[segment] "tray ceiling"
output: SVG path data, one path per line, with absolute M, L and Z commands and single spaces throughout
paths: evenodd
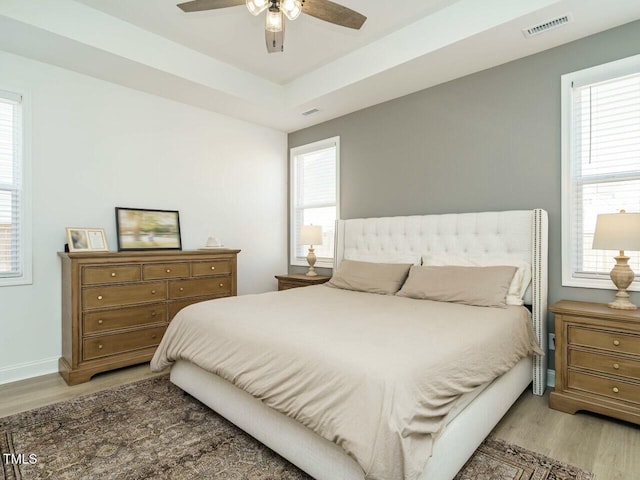
M 369 17 L 361 31 L 348 30 L 304 15 L 286 25 L 284 54 L 267 54 L 264 43 L 264 17 L 254 17 L 242 6 L 213 11 L 184 14 L 173 0 L 46 0 L 3 0 L 0 4 L 0 49 L 5 50 L 123 85 L 285 131 L 293 131 L 391 99 L 587 36 L 640 18 L 640 2 L 634 0 L 406 0 L 398 2 L 371 0 L 342 0 L 343 4 Z M 570 12 L 573 22 L 535 37 L 525 38 L 521 30 Z M 319 112 L 305 117 L 301 113 L 316 108 Z

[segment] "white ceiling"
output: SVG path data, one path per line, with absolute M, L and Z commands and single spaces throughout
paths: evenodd
M 152 6 L 150 1 L 114 0 L 78 0 L 79 2 L 212 57 L 218 59 L 276 83 L 283 84 L 291 80 L 408 24 L 432 11 L 454 2 L 456 0 L 402 0 L 402 8 L 389 8 L 389 2 L 365 0 L 340 0 L 343 5 L 365 14 L 369 18 L 360 31 L 336 26 L 307 15 L 302 15 L 294 21 L 286 20 L 285 51 L 281 54 L 267 55 L 264 37 L 265 13 L 254 18 L 244 5 L 203 12 L 184 13 L 175 5 L 183 0 L 154 0 Z
M 366 15 L 368 20 L 359 32 L 336 26 L 304 15 L 292 22 L 287 22 L 284 54 L 267 54 L 264 43 L 264 14 L 255 18 L 242 6 L 207 12 L 183 13 L 173 0 L 0 0 L 0 49 L 22 55 L 175 100 L 286 131 L 292 131 L 549 48 L 635 20 L 640 19 L 640 0 L 409 0 L 394 2 L 378 0 L 342 0 L 343 4 Z M 570 12 L 574 22 L 527 40 L 520 30 Z M 301 113 L 314 107 L 320 111 L 305 117 Z

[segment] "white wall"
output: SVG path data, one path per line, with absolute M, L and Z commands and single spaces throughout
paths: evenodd
M 273 275 L 287 271 L 286 246 L 287 139 L 284 133 L 143 93 L 0 51 L 0 89 L 25 92 L 30 99 L 33 212 L 33 285 L 0 287 L 0 383 L 56 371 L 61 341 L 60 261 L 55 253 L 63 249 L 65 226 L 106 228 L 110 250 L 116 250 L 114 206 L 179 210 L 184 250 L 201 247 L 209 234 L 218 237 L 229 247 L 240 248 L 238 282 L 240 294 L 274 290 L 276 285 Z

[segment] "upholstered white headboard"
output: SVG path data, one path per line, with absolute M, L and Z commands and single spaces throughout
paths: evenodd
M 548 237 L 548 219 L 546 210 L 534 210 L 389 217 L 341 220 L 337 221 L 335 263 L 336 268 L 343 259 L 386 258 L 404 255 L 419 257 L 423 254 L 445 254 L 468 256 L 506 256 L 518 258 L 532 263 L 532 281 L 525 297 L 525 302 L 531 305 L 534 330 L 541 346 L 546 352 L 547 340 Z M 543 395 L 546 385 L 547 357 L 534 356 L 533 389 L 535 394 Z

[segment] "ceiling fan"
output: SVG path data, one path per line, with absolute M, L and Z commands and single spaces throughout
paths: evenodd
M 244 4 L 255 17 L 267 9 L 265 36 L 268 53 L 280 52 L 284 51 L 284 21 L 283 14 L 290 20 L 295 20 L 302 12 L 324 21 L 349 28 L 359 30 L 365 22 L 367 17 L 346 7 L 328 0 L 193 0 L 176 5 L 185 12 L 196 12 L 237 6 Z

